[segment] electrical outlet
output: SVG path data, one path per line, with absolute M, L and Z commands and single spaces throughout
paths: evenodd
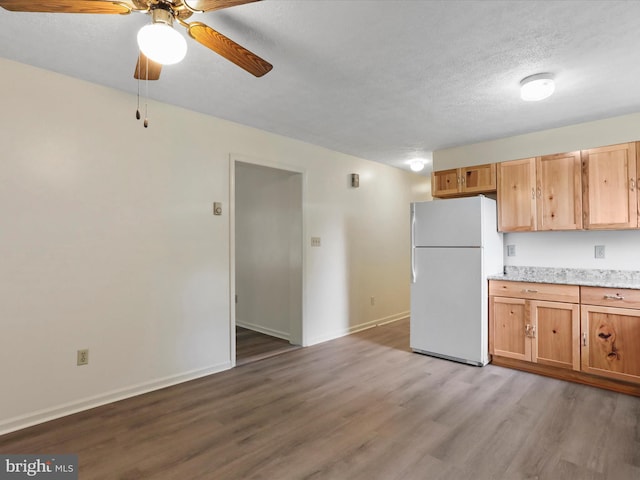
M 507 245 L 507 256 L 516 256 L 516 245 Z
M 77 365 L 79 366 L 83 365 L 87 365 L 89 360 L 89 350 L 87 349 L 77 350 Z
M 596 245 L 594 248 L 594 254 L 595 258 L 600 259 L 604 259 L 605 257 L 605 246 L 603 245 Z

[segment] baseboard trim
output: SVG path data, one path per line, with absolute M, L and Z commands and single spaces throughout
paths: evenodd
M 248 322 L 240 321 L 236 319 L 236 325 L 253 331 L 288 341 L 290 341 L 290 335 L 287 333 L 272 329 Z
M 2 435 L 73 414 L 107 404 L 168 387 L 227 370 L 233 367 L 230 361 L 224 363 L 190 371 L 180 374 L 169 376 L 132 386 L 85 398 L 78 401 L 68 403 L 12 418 L 0 422 L 0 435 Z
M 635 384 L 619 380 L 600 377 L 579 371 L 570 370 L 546 365 L 528 362 L 494 355 L 492 357 L 491 364 L 502 367 L 511 368 L 563 380 L 605 389 L 634 396 L 640 397 L 640 384 Z
M 378 319 L 352 326 L 342 330 L 329 334 L 316 337 L 309 342 L 308 345 L 309 346 L 321 343 L 355 333 L 371 328 L 388 324 L 408 318 L 411 312 L 407 311 L 406 312 L 402 312 Z

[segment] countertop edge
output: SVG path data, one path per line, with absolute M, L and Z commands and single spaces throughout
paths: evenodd
M 488 280 L 496 280 L 518 282 L 541 283 L 599 287 L 629 289 L 640 289 L 640 271 L 610 270 L 556 268 L 536 267 L 520 267 L 506 266 L 504 274 L 496 274 L 487 276 Z

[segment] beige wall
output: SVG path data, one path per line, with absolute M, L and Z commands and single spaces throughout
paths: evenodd
M 230 325 L 230 153 L 292 165 L 305 171 L 304 202 L 306 236 L 322 236 L 322 248 L 303 251 L 305 336 L 308 344 L 332 338 L 377 321 L 406 314 L 409 307 L 409 201 L 428 197 L 425 177 L 153 101 L 149 105 L 150 128 L 144 129 L 135 119 L 136 96 L 0 59 L 0 143 L 2 150 L 0 165 L 1 270 L 0 277 L 0 375 L 3 393 L 0 397 L 0 432 L 151 389 L 229 368 L 232 363 Z M 90 365 L 76 367 L 76 349 L 90 348 Z M 347 175 L 360 172 L 361 189 L 348 188 Z M 211 215 L 213 201 L 223 202 L 223 216 Z M 369 296 L 377 297 L 376 307 L 369 306 Z
M 433 161 L 434 171 L 467 166 L 525 158 L 542 155 L 566 152 L 631 141 L 640 140 L 640 113 L 633 114 L 536 132 L 484 142 L 435 151 L 433 155 Z

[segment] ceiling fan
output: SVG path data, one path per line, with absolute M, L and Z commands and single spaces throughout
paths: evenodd
M 183 37 L 172 28 L 174 20 L 186 28 L 189 36 L 201 44 L 257 77 L 263 76 L 272 69 L 272 65 L 258 56 L 201 22 L 185 22 L 195 13 L 202 13 L 254 2 L 259 0 L 0 0 L 0 7 L 10 11 L 22 12 L 71 13 L 106 14 L 128 14 L 132 12 L 141 12 L 151 15 L 152 23 L 142 28 L 138 34 L 138 41 L 140 52 L 134 74 L 135 79 L 150 80 L 158 80 L 162 65 L 176 63 L 182 59 L 186 53 L 186 43 Z

